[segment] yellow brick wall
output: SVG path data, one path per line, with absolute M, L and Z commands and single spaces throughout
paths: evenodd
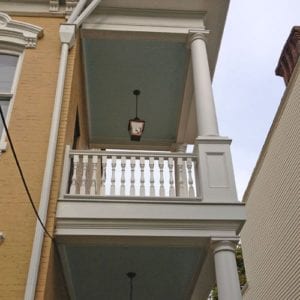
M 58 34 L 59 24 L 64 20 L 57 18 L 33 17 L 13 17 L 13 19 L 24 21 L 44 28 L 44 37 L 39 41 L 36 49 L 26 49 L 16 96 L 10 121 L 9 127 L 12 138 L 31 193 L 35 203 L 38 207 L 48 144 L 48 140 L 58 69 L 60 50 L 60 44 Z M 0 155 L 0 230 L 6 235 L 6 239 L 0 246 L 1 265 L 0 270 L 0 299 L 10 300 L 23 299 L 30 257 L 31 255 L 33 235 L 35 230 L 36 218 L 27 198 L 9 146 L 7 152 Z
M 294 75 L 287 89 L 267 140 L 245 197 L 247 214 L 247 221 L 241 234 L 244 258 L 248 282 L 248 286 L 242 299 L 251 300 L 270 299 L 274 300 L 293 299 L 300 299 L 300 262 L 299 258 L 300 234 L 300 213 L 299 209 L 300 193 L 300 60 Z
M 64 97 L 62 107 L 58 139 L 52 185 L 48 215 L 47 229 L 53 234 L 54 232 L 57 200 L 59 196 L 59 192 L 66 145 L 73 145 L 73 139 L 76 115 L 77 108 L 79 116 L 81 134 L 78 147 L 85 149 L 88 147 L 86 114 L 83 87 L 82 66 L 79 39 L 69 55 L 67 73 L 65 82 Z M 47 299 L 51 300 L 60 299 L 66 299 L 66 290 L 62 276 L 61 265 L 52 243 L 49 239 L 45 239 L 42 252 L 42 261 L 41 259 L 39 278 L 37 288 L 36 299 Z

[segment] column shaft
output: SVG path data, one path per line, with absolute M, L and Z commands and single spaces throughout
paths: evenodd
M 238 275 L 236 262 L 235 255 L 235 244 L 230 241 L 218 241 L 213 244 L 214 252 L 215 266 L 216 276 L 218 291 L 218 298 L 221 300 L 242 300 Z
M 194 83 L 194 93 L 196 105 L 196 111 L 198 131 L 198 135 L 203 136 L 218 135 L 218 128 L 215 108 L 213 96 L 211 80 L 207 53 L 206 49 L 205 38 L 203 34 L 194 34 L 191 39 L 191 47 L 192 63 Z

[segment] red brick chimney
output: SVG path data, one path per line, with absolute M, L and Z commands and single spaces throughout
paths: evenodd
M 281 76 L 283 77 L 286 85 L 287 85 L 292 75 L 292 74 L 297 62 L 300 55 L 300 26 L 297 26 L 293 27 L 289 36 L 283 49 L 277 66 L 275 71 L 276 75 Z

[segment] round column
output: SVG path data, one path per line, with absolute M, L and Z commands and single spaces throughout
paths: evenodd
M 215 264 L 215 270 L 217 283 L 218 293 L 218 298 L 221 300 L 241 300 L 242 298 L 241 294 L 238 274 L 237 269 L 235 254 L 235 250 L 236 244 L 230 241 L 217 241 L 213 243 L 213 249 Z
M 206 37 L 204 33 L 193 33 L 190 38 L 190 43 L 192 60 L 192 64 L 194 85 L 194 89 L 196 109 L 198 135 L 203 136 L 214 136 L 219 135 L 215 108 L 213 96 L 211 80 L 207 54 L 206 47 Z

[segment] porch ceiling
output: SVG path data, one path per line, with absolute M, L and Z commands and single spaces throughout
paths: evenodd
M 183 96 L 187 64 L 187 54 L 185 42 L 139 39 L 128 39 L 122 38 L 114 39 L 96 38 L 85 35 L 82 40 L 84 57 L 85 76 L 88 111 L 90 144 L 102 147 L 113 147 L 117 145 L 126 145 L 130 148 L 133 145 L 141 144 L 136 142 L 130 142 L 127 128 L 128 120 L 135 117 L 135 98 L 132 93 L 134 89 L 138 89 L 142 92 L 139 98 L 138 116 L 146 121 L 145 131 L 142 138 L 142 144 L 158 145 L 169 145 L 176 142 L 177 129 Z
M 153 300 L 163 300 L 167 299 L 178 300 L 189 299 L 200 267 L 203 263 L 205 256 L 205 250 L 196 247 L 160 246 L 117 246 L 81 245 L 70 245 L 65 247 L 64 255 L 68 262 L 69 284 L 72 280 L 73 293 L 74 299 L 82 299 L 129 300 L 129 280 L 125 274 L 132 271 L 137 273 L 133 283 L 134 288 L 133 293 L 134 299 Z

